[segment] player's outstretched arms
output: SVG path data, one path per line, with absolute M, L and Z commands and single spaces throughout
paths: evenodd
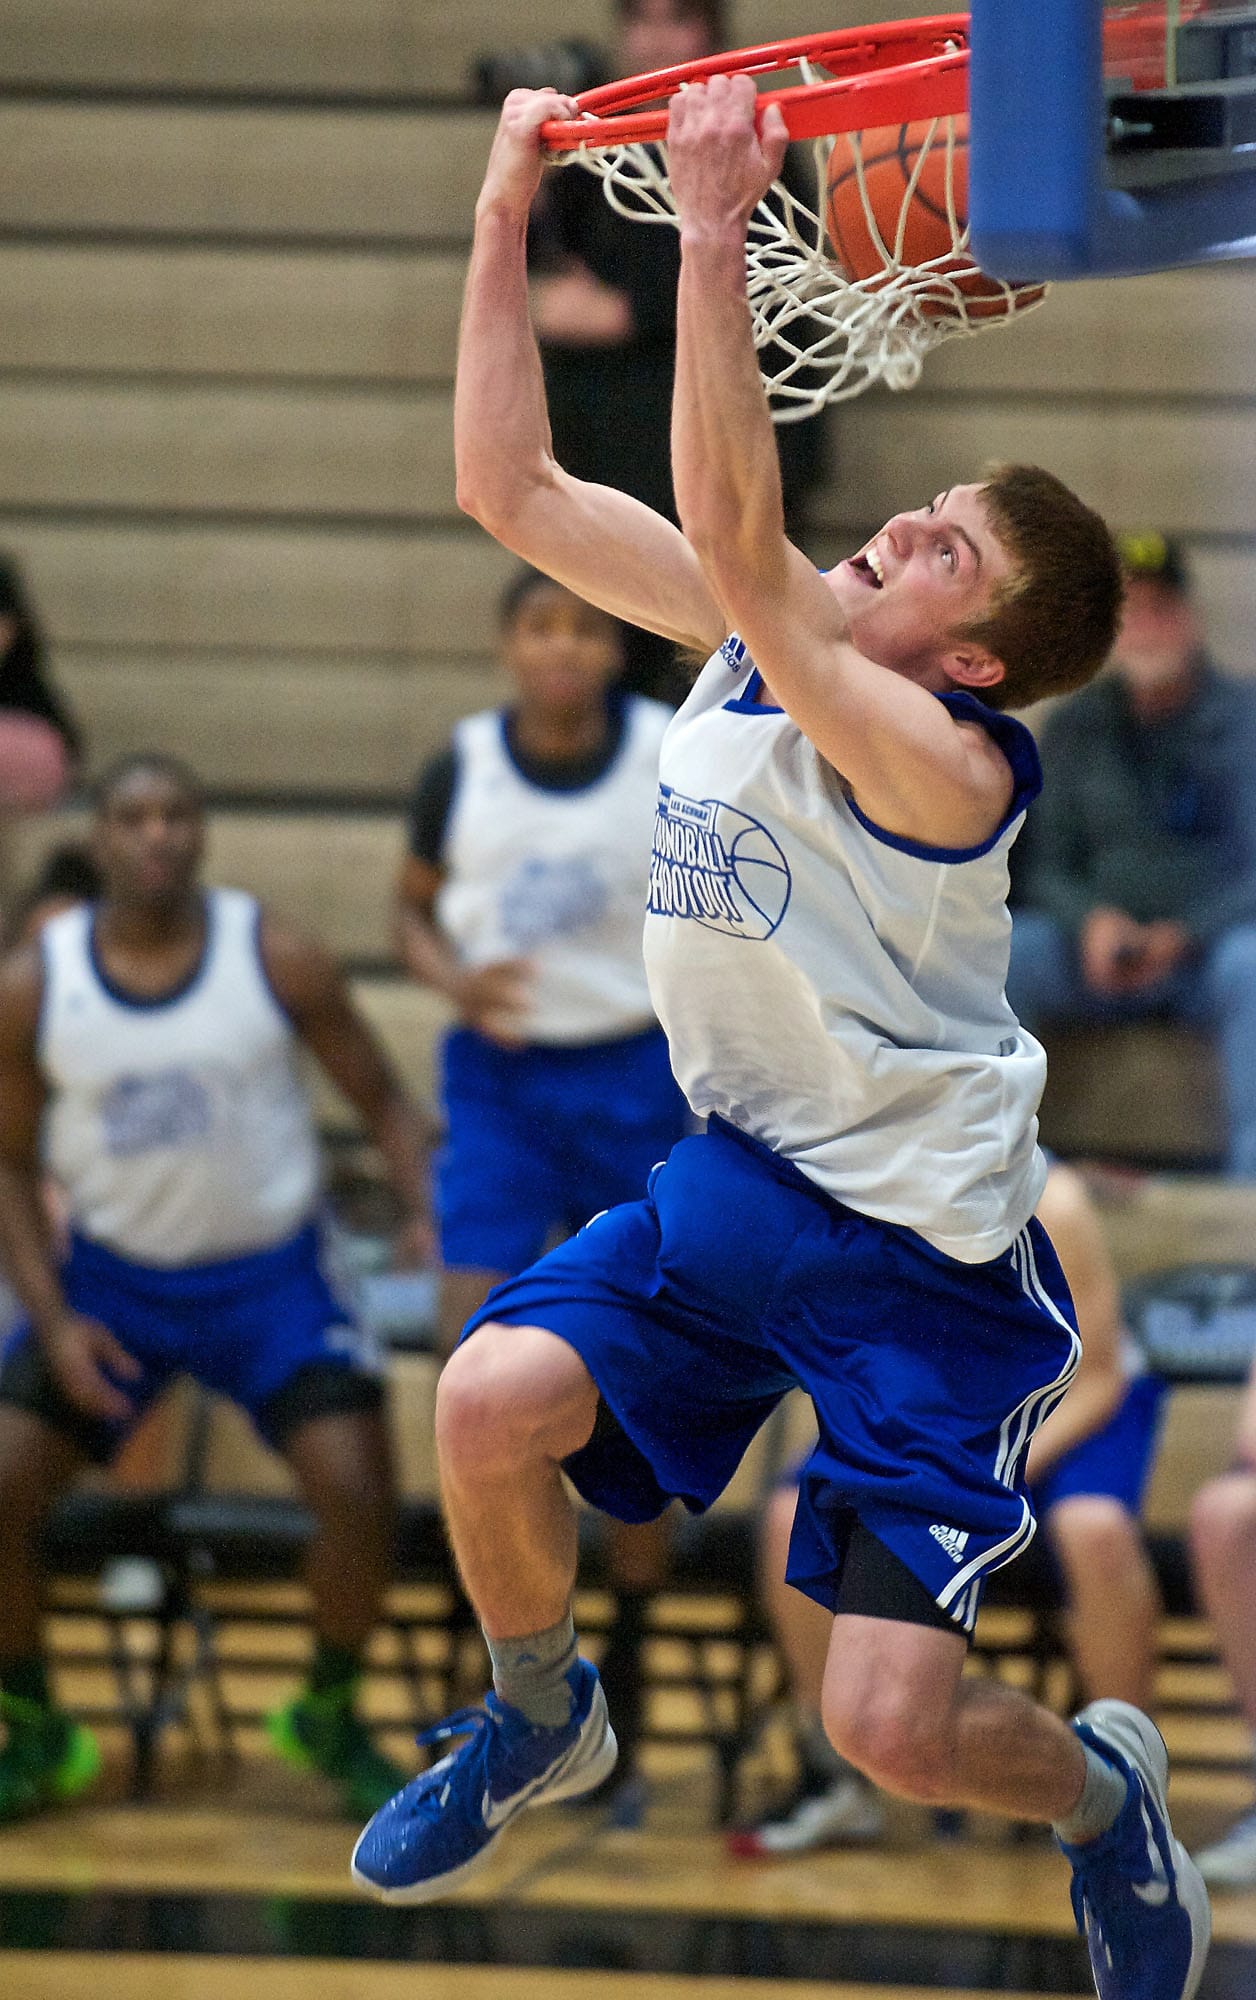
M 608 612 L 700 650 L 713 651 L 729 630 L 692 551 L 674 525 L 629 496 L 569 477 L 553 457 L 542 370 L 529 310 L 526 252 L 528 210 L 543 171 L 539 129 L 546 119 L 576 116 L 572 100 L 552 91 L 514 91 L 505 102 L 476 210 L 474 241 L 464 300 L 455 393 L 455 450 L 459 506 L 519 556 Z

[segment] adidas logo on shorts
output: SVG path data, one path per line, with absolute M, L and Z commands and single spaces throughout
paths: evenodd
M 941 1545 L 953 1562 L 957 1564 L 961 1562 L 969 1537 L 969 1532 L 940 1524 L 932 1524 L 929 1530 L 930 1535 Z

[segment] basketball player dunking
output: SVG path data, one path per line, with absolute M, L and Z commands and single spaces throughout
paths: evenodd
M 683 1089 L 710 1129 L 677 1145 L 642 1201 L 612 1211 L 487 1300 L 443 1375 L 437 1433 L 451 1534 L 493 1657 L 494 1693 L 445 1732 L 468 1740 L 375 1816 L 356 1847 L 354 1872 L 385 1895 L 421 1900 L 463 1877 L 518 1809 L 594 1786 L 616 1754 L 595 1671 L 578 1657 L 570 1610 L 577 1538 L 562 1471 L 591 1502 L 628 1519 L 654 1515 L 673 1494 L 697 1508 L 713 1501 L 779 1396 L 799 1383 L 814 1400 L 820 1440 L 803 1475 L 790 1579 L 835 1612 L 823 1715 L 836 1749 L 881 1785 L 906 1797 L 1054 1823 L 1070 1861 L 1104 2000 L 1186 2000 L 1198 1984 L 1209 1935 L 1206 1894 L 1166 1820 L 1164 1746 L 1146 1716 L 1116 1701 L 1093 1704 L 1071 1727 L 1015 1690 L 961 1674 L 984 1580 L 1034 1532 L 1021 1474 L 1030 1436 L 1068 1386 L 1079 1350 L 1067 1288 L 1033 1210 L 1045 1179 L 1034 1123 L 1045 1062 L 1005 1003 L 1007 853 L 1040 780 L 1031 736 L 1005 709 L 1088 679 L 1109 651 L 1120 597 L 1116 558 L 1106 527 L 1051 476 L 1005 467 L 893 519 L 854 557 L 823 578 L 784 538 L 778 472 L 745 299 L 746 221 L 784 156 L 779 113 L 756 132 L 754 85 L 742 76 L 683 91 L 672 103 L 668 152 L 683 241 L 672 461 L 683 534 L 623 496 L 574 482 L 553 462 L 526 303 L 523 229 L 540 172 L 537 127 L 571 105 L 546 92 L 508 99 L 478 206 L 456 395 L 460 499 L 502 542 L 592 599 L 712 656 L 663 741 L 656 852 L 664 862 L 644 929 L 651 988 Z

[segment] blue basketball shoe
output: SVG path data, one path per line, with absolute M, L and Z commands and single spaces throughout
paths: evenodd
M 1153 1723 L 1141 1711 L 1119 1700 L 1101 1700 L 1088 1705 L 1073 1722 L 1080 1739 L 1123 1773 L 1129 1785 L 1128 1798 L 1112 1827 L 1091 1843 L 1061 1846 L 1073 1869 L 1072 1902 L 1079 1929 L 1086 1938 L 1099 2000 L 1192 2000 L 1201 1979 L 1211 1935 L 1210 1907 L 1201 1874 L 1171 1831 L 1164 1797 L 1169 1765 L 1164 1743 Z
M 490 1691 L 482 1708 L 465 1708 L 419 1736 L 419 1744 L 463 1737 L 463 1743 L 413 1780 L 375 1814 L 357 1841 L 351 1861 L 352 1876 L 384 1899 L 415 1903 L 439 1897 L 463 1880 L 488 1853 L 501 1830 L 525 1807 L 579 1797 L 601 1783 L 615 1765 L 617 1748 L 599 1678 L 592 1665 L 580 1658 L 566 1676 L 574 1698 L 571 1718 L 559 1728 L 538 1727 Z

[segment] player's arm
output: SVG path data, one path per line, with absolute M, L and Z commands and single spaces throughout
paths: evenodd
M 529 312 L 526 248 L 528 211 L 543 169 L 538 130 L 546 118 L 576 116 L 572 100 L 552 91 L 515 91 L 506 100 L 477 206 L 474 239 L 464 299 L 455 394 L 455 445 L 459 505 L 513 552 L 609 613 L 703 652 L 713 651 L 729 630 L 692 550 L 673 524 L 631 497 L 568 476 L 553 457 L 540 358 Z
M 447 997 L 465 1023 L 505 1047 L 521 1046 L 525 1038 L 521 1025 L 529 1003 L 532 972 L 526 959 L 505 959 L 478 966 L 467 966 L 437 922 L 434 906 L 445 874 L 441 867 L 411 853 L 403 861 L 396 886 L 394 936 L 398 955 L 414 978 Z
M 36 1035 L 43 985 L 39 946 L 27 946 L 0 964 L 0 1260 L 63 1391 L 88 1415 L 123 1420 L 132 1412 L 130 1403 L 113 1377 L 134 1378 L 139 1368 L 106 1328 L 73 1312 L 63 1293 L 40 1185 L 39 1131 L 48 1093 L 36 1056 Z
M 733 76 L 679 94 L 672 102 L 669 130 L 670 172 L 682 219 L 676 392 L 673 401 L 673 473 L 680 520 L 728 624 L 742 636 L 775 698 L 847 781 L 866 813 L 889 832 L 943 846 L 974 846 L 994 832 L 1010 803 L 1013 776 L 1002 754 L 979 724 L 958 724 L 928 691 L 867 661 L 851 646 L 841 608 L 815 569 L 785 537 L 777 452 L 753 346 L 745 277 L 746 228 L 755 204 L 779 172 L 787 138 L 779 111 L 771 106 L 757 132 L 753 83 Z
M 433 1254 L 427 1162 L 436 1133 L 434 1122 L 420 1111 L 402 1085 L 376 1035 L 354 1003 L 340 969 L 324 949 L 266 915 L 261 928 L 261 955 L 268 982 L 301 1040 L 357 1112 L 383 1160 L 403 1216 L 399 1239 L 406 1251 L 426 1261 Z
M 1115 1411 L 1124 1393 L 1125 1378 L 1121 1363 L 1122 1317 L 1119 1289 L 1101 1223 L 1083 1183 L 1071 1168 L 1053 1165 L 1037 1212 L 1052 1240 L 1072 1293 L 1084 1350 L 1077 1374 L 1062 1400 L 1034 1437 L 1027 1460 L 1030 1482 L 1042 1477 L 1066 1452 L 1099 1429 Z

